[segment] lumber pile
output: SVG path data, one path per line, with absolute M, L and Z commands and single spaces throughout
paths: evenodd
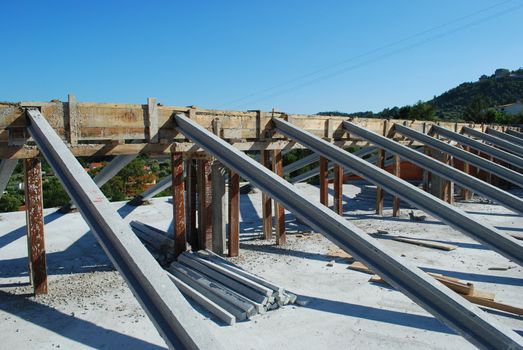
M 247 320 L 258 314 L 264 314 L 268 311 L 296 302 L 297 297 L 280 286 L 248 272 L 238 267 L 210 251 L 203 250 L 196 252 L 184 252 L 178 257 L 178 261 L 173 262 L 167 270 L 171 279 L 175 283 L 182 293 L 193 300 L 225 323 L 231 325 L 238 321 Z

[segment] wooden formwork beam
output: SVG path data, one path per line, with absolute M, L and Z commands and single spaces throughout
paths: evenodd
M 211 165 L 212 161 L 209 159 L 198 159 L 198 174 L 199 179 L 198 183 L 199 203 L 198 248 L 197 250 L 206 249 L 212 250 L 212 192 L 211 169 Z
M 42 186 L 41 163 L 39 158 L 24 159 L 25 200 L 26 212 L 27 234 L 29 262 L 29 274 L 34 294 L 47 294 L 48 289 L 47 280 L 46 257 L 44 233 L 43 205 L 42 192 Z
M 264 192 L 262 195 L 262 217 L 263 235 L 264 239 L 272 239 L 272 199 Z M 261 152 L 260 158 L 262 165 L 269 169 L 273 169 L 270 160 L 270 152 L 265 150 Z
M 175 245 L 174 248 L 175 250 L 174 255 L 176 259 L 180 253 L 186 251 L 186 229 L 185 194 L 184 173 L 183 160 L 183 154 L 179 152 L 173 152 L 171 155 L 172 183 L 172 198 L 173 210 L 174 232 L 173 231 Z
M 401 160 L 399 155 L 395 154 L 394 156 L 393 167 L 393 171 L 395 176 L 399 178 L 401 177 Z M 394 196 L 393 199 L 393 213 L 392 215 L 397 218 L 400 214 L 400 199 L 398 196 Z
M 384 201 L 384 191 L 382 187 L 377 185 L 376 190 L 376 214 L 381 215 L 383 215 Z M 383 169 L 385 164 L 385 150 L 383 149 L 379 149 L 378 151 L 377 160 L 377 164 L 376 164 L 378 167 Z
M 197 193 L 197 177 L 196 164 L 194 159 L 190 158 L 185 161 L 186 163 L 185 170 L 186 168 L 186 184 L 187 194 L 186 217 L 186 233 L 188 241 L 192 248 L 196 250 L 198 246 L 197 215 L 197 205 L 196 201 Z
M 320 168 L 319 172 L 320 192 L 320 201 L 323 205 L 328 206 L 328 159 L 324 158 L 325 157 L 320 157 Z
M 239 174 L 231 170 L 229 177 L 229 208 L 228 206 L 229 214 L 229 229 L 228 250 L 228 254 L 231 258 L 239 255 L 239 207 L 240 203 L 239 188 L 240 188 L 239 183 L 240 178 Z
M 343 213 L 343 178 L 344 176 L 343 167 L 337 164 L 334 167 L 334 210 L 337 214 L 342 215 Z
M 282 245 L 286 244 L 285 223 L 285 219 L 284 208 L 282 204 L 275 201 L 275 218 L 276 240 L 276 245 Z M 278 176 L 283 177 L 283 167 L 282 154 L 281 150 L 272 150 L 272 158 L 273 170 Z

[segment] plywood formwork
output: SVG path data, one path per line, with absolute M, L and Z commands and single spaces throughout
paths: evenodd
M 213 123 L 219 122 L 218 135 L 240 150 L 288 149 L 302 146 L 275 132 L 271 120 L 272 116 L 284 118 L 300 128 L 343 147 L 369 145 L 365 140 L 348 136 L 342 127 L 342 122 L 348 119 L 371 131 L 382 133 L 387 119 L 351 118 L 336 116 L 298 115 L 279 112 L 213 110 L 194 107 L 185 107 L 154 105 L 155 99 L 148 99 L 148 104 L 122 104 L 79 102 L 71 96 L 68 101 L 0 103 L 0 159 L 19 159 L 35 157 L 38 153 L 36 147 L 27 143 L 29 136 L 26 130 L 27 122 L 24 111 L 25 107 L 38 108 L 58 135 L 67 142 L 70 150 L 76 156 L 91 156 L 132 154 L 169 155 L 172 144 L 176 143 L 176 151 L 194 153 L 202 150 L 178 132 L 173 124 L 172 117 L 175 113 L 184 113 L 206 129 L 213 130 Z M 390 123 L 404 124 L 419 131 L 426 129 L 426 122 L 420 121 L 390 120 Z M 454 130 L 466 126 L 481 130 L 480 125 L 462 123 L 440 122 L 440 126 Z

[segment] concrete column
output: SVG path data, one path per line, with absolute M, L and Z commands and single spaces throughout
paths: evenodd
M 262 193 L 262 215 L 263 235 L 264 239 L 272 239 L 272 200 L 266 193 Z M 270 151 L 262 150 L 260 159 L 262 164 L 268 169 L 272 169 L 270 161 Z
M 279 203 L 275 202 L 275 217 L 276 239 L 276 245 L 282 245 L 286 244 L 285 223 L 284 207 Z M 273 150 L 272 157 L 273 170 L 277 175 L 282 177 L 283 175 L 282 153 L 281 150 Z
M 48 287 L 47 282 L 46 257 L 45 249 L 44 230 L 43 205 L 42 192 L 41 164 L 38 158 L 24 159 L 25 200 L 26 212 L 27 233 L 29 264 L 29 271 L 30 281 L 33 287 L 34 294 L 47 294 Z
M 212 179 L 212 252 L 222 255 L 224 252 L 226 244 L 226 225 L 227 221 L 226 198 L 225 193 L 226 195 L 226 169 L 219 161 L 214 161 L 212 165 L 211 175 Z
M 239 256 L 239 207 L 240 203 L 239 186 L 239 181 L 240 177 L 239 174 L 234 172 L 235 171 L 230 171 L 229 182 L 229 206 L 228 210 L 229 214 L 229 229 L 228 252 L 229 257 Z
M 320 201 L 323 205 L 328 206 L 328 159 L 325 158 L 320 156 L 320 168 L 319 172 L 320 192 Z
M 171 155 L 172 183 L 172 199 L 173 211 L 174 231 L 173 233 L 175 245 L 175 250 L 174 254 L 175 258 L 186 250 L 186 231 L 185 222 L 186 218 L 185 207 L 185 188 L 184 181 L 183 158 L 183 154 L 180 152 L 173 152 Z

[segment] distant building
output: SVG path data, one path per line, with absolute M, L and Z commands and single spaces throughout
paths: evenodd
M 506 114 L 511 115 L 516 115 L 522 113 L 523 113 L 523 103 L 520 101 L 518 101 L 514 103 L 497 106 L 494 108 L 499 111 Z
M 507 77 L 511 76 L 510 75 L 510 71 L 508 69 L 500 68 L 495 70 L 495 78 L 497 79 Z

